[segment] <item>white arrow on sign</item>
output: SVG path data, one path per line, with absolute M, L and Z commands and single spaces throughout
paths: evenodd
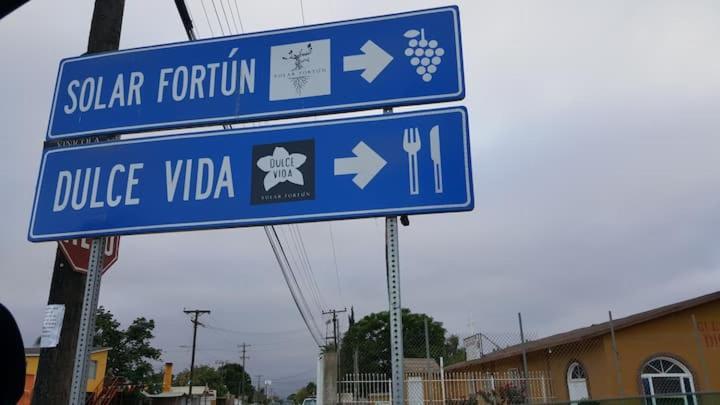
M 334 159 L 334 175 L 343 175 L 354 174 L 353 182 L 361 189 L 364 189 L 367 185 L 387 163 L 384 159 L 362 141 L 351 150 L 356 157 L 338 158 Z
M 343 59 L 343 71 L 351 71 L 364 70 L 361 75 L 368 83 L 372 83 L 375 79 L 394 58 L 372 41 L 368 40 L 361 48 L 362 54 L 346 56 Z

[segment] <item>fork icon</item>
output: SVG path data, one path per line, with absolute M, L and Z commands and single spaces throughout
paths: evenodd
M 404 130 L 403 141 L 403 149 L 408 153 L 409 174 L 410 194 L 415 195 L 419 194 L 418 167 L 417 153 L 421 148 L 421 140 L 418 128 L 408 128 Z

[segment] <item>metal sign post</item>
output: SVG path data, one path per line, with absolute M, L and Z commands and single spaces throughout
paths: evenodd
M 402 310 L 401 302 L 399 262 L 398 233 L 397 217 L 386 217 L 386 253 L 389 305 L 390 338 L 391 354 L 392 380 L 392 405 L 402 405 L 404 397 L 403 344 Z
M 87 381 L 87 370 L 88 358 L 94 334 L 95 324 L 95 315 L 98 301 L 101 282 L 101 265 L 106 238 L 94 238 L 91 245 L 89 263 L 85 286 L 80 323 L 80 327 L 75 356 L 69 405 L 84 404 Z
M 386 266 L 389 302 L 390 343 L 391 355 L 391 372 L 392 376 L 391 391 L 391 401 L 393 405 L 404 405 L 404 372 L 403 368 L 404 353 L 401 298 L 399 264 L 399 242 L 397 217 L 386 217 Z M 393 114 L 393 108 L 384 108 L 383 114 Z

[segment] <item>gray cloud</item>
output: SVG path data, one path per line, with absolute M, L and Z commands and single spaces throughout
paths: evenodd
M 515 332 L 517 311 L 523 311 L 528 330 L 541 335 L 604 320 L 610 308 L 619 316 L 711 291 L 720 274 L 717 240 L 720 227 L 719 151 L 720 59 L 715 46 L 720 33 L 720 11 L 714 1 L 491 2 L 460 1 L 468 93 L 465 103 L 470 111 L 476 208 L 472 213 L 413 217 L 411 227 L 400 230 L 404 305 L 431 314 L 455 332 L 469 332 L 468 321 L 488 332 Z M 277 381 L 279 391 L 287 393 L 313 377 L 316 350 L 293 304 L 263 232 L 260 228 L 125 237 L 122 242 L 120 262 L 104 277 L 101 300 L 125 325 L 140 315 L 157 320 L 155 344 L 166 351 L 163 359 L 187 367 L 191 329 L 182 307 L 210 308 L 209 327 L 200 331 L 200 363 L 238 359 L 236 343 L 251 342 L 249 371 Z M 4 190 L 0 250 L 0 299 L 16 313 L 27 343 L 39 333 L 55 247 L 52 243 L 32 244 L 25 239 L 41 148 L 58 61 L 84 52 L 93 2 L 33 1 L 0 22 L 1 82 L 0 113 L 5 134 L 0 140 L 0 187 Z M 357 316 L 386 309 L 383 219 L 333 222 L 342 296 L 338 290 L 328 223 L 300 225 L 324 300 L 331 306 L 355 305 Z M 128 2 L 121 46 L 125 48 L 184 40 L 184 34 L 171 2 Z M 305 0 L 305 23 L 317 23 L 443 5 L 440 1 L 348 2 Z M 301 24 L 298 1 L 280 0 L 241 6 L 245 30 L 255 31 Z M 202 37 L 210 34 L 201 8 L 189 1 Z

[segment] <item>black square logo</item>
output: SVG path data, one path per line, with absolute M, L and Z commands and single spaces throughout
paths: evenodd
M 315 173 L 314 140 L 304 140 L 292 142 L 260 145 L 253 146 L 252 161 L 251 204 L 258 204 L 310 200 L 315 198 Z

